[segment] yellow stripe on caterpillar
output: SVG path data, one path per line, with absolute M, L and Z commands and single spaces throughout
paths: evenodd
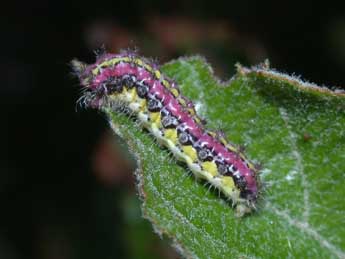
M 174 97 L 178 97 L 179 95 L 179 91 L 175 88 L 171 88 L 170 91 L 173 95 Z
M 212 161 L 206 161 L 201 164 L 202 168 L 207 171 L 213 176 L 214 176 L 218 175 L 217 165 Z
M 161 116 L 160 112 L 150 112 L 149 115 L 150 113 L 150 118 L 152 122 L 152 123 L 156 124 L 159 129 L 161 126 Z
M 193 162 L 197 161 L 197 152 L 191 145 L 189 146 L 182 146 L 182 149 L 185 154 L 190 158 L 191 162 Z
M 225 176 L 221 177 L 221 180 L 224 186 L 229 189 L 233 190 L 235 188 L 235 184 L 232 177 L 228 176 Z
M 159 79 L 160 79 L 161 75 L 160 71 L 158 70 L 156 70 L 155 73 L 156 78 Z
M 174 144 L 176 144 L 178 141 L 177 130 L 175 129 L 166 129 L 164 132 L 164 136 L 168 139 Z
M 141 99 L 140 102 L 140 111 L 142 112 L 146 112 L 147 110 L 147 100 L 145 99 Z
M 183 98 L 177 97 L 178 102 L 183 106 L 186 107 L 187 106 L 186 102 Z
M 172 88 L 171 87 L 170 84 L 167 80 L 163 79 L 162 82 L 163 86 L 168 89 Z

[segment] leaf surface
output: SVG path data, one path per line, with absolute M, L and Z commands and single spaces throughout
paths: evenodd
M 162 71 L 180 84 L 181 92 L 195 103 L 198 114 L 206 120 L 208 129 L 224 131 L 231 142 L 245 147 L 248 158 L 263 165 L 260 177 L 263 184 L 261 197 L 258 203 L 258 211 L 244 218 L 236 218 L 230 203 L 218 197 L 218 192 L 205 187 L 203 182 L 197 182 L 183 165 L 177 163 L 167 149 L 161 148 L 149 134 L 141 129 L 134 120 L 110 110 L 105 110 L 116 133 L 126 140 L 138 163 L 138 168 L 136 172 L 144 216 L 150 220 L 158 233 L 168 235 L 184 256 L 194 258 L 345 258 L 345 185 L 345 95 L 311 85 L 285 75 L 269 70 L 264 67 L 249 69 L 238 66 L 238 73 L 231 81 L 222 83 L 215 79 L 208 64 L 200 56 L 186 59 L 180 59 L 164 65 Z

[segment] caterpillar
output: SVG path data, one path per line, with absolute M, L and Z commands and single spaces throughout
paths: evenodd
M 157 65 L 149 60 L 129 51 L 124 51 L 119 54 L 104 53 L 98 56 L 94 64 L 88 65 L 77 60 L 72 60 L 72 66 L 79 79 L 84 92 L 78 103 L 94 108 L 111 107 L 115 111 L 126 110 L 138 120 L 140 125 L 149 131 L 160 144 L 169 149 L 176 159 L 185 163 L 197 178 L 203 179 L 221 191 L 227 199 L 231 199 L 236 216 L 240 217 L 255 210 L 259 191 L 258 168 L 246 158 L 241 150 L 226 140 L 223 134 L 207 130 L 203 121 L 197 114 L 192 102 L 182 95 L 176 82 L 161 73 Z

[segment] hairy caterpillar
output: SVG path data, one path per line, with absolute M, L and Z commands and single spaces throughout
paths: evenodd
M 79 101 L 85 105 L 100 109 L 106 105 L 118 110 L 118 108 L 125 108 L 139 120 L 141 125 L 149 131 L 160 143 L 171 151 L 176 159 L 184 162 L 197 178 L 203 179 L 221 191 L 227 198 L 231 199 L 236 209 L 236 215 L 241 216 L 253 210 L 257 201 L 259 184 L 257 177 L 257 170 L 234 145 L 228 143 L 222 134 L 207 130 L 196 113 L 192 102 L 180 94 L 180 90 L 175 82 L 163 75 L 155 65 L 147 59 L 140 57 L 134 53 L 126 52 L 119 54 L 103 54 L 97 57 L 95 64 L 88 65 L 76 60 L 71 61 L 73 68 L 85 90 L 83 95 Z

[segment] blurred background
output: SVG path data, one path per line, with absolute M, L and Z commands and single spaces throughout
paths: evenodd
M 141 218 L 140 204 L 135 189 L 133 172 L 135 165 L 124 144 L 111 133 L 104 115 L 92 110 L 76 110 L 75 105 L 80 93 L 77 79 L 72 77 L 69 62 L 74 58 L 94 63 L 94 50 L 104 44 L 109 51 L 116 52 L 122 48 L 139 48 L 141 54 L 156 58 L 162 63 L 181 56 L 200 54 L 206 57 L 220 78 L 227 79 L 233 75 L 236 61 L 248 66 L 270 59 L 271 66 L 289 74 L 294 74 L 317 84 L 340 87 L 345 86 L 345 3 L 332 1 L 323 2 L 311 1 L 195 1 L 162 1 L 154 0 L 132 1 L 100 0 L 42 1 L 8 1 L 1 4 L 0 13 L 1 28 L 0 91 L 1 135 L 0 164 L 0 259 L 36 258 L 40 259 L 109 258 L 179 258 L 178 254 L 169 246 L 169 240 L 161 239 L 154 234 L 150 223 Z

